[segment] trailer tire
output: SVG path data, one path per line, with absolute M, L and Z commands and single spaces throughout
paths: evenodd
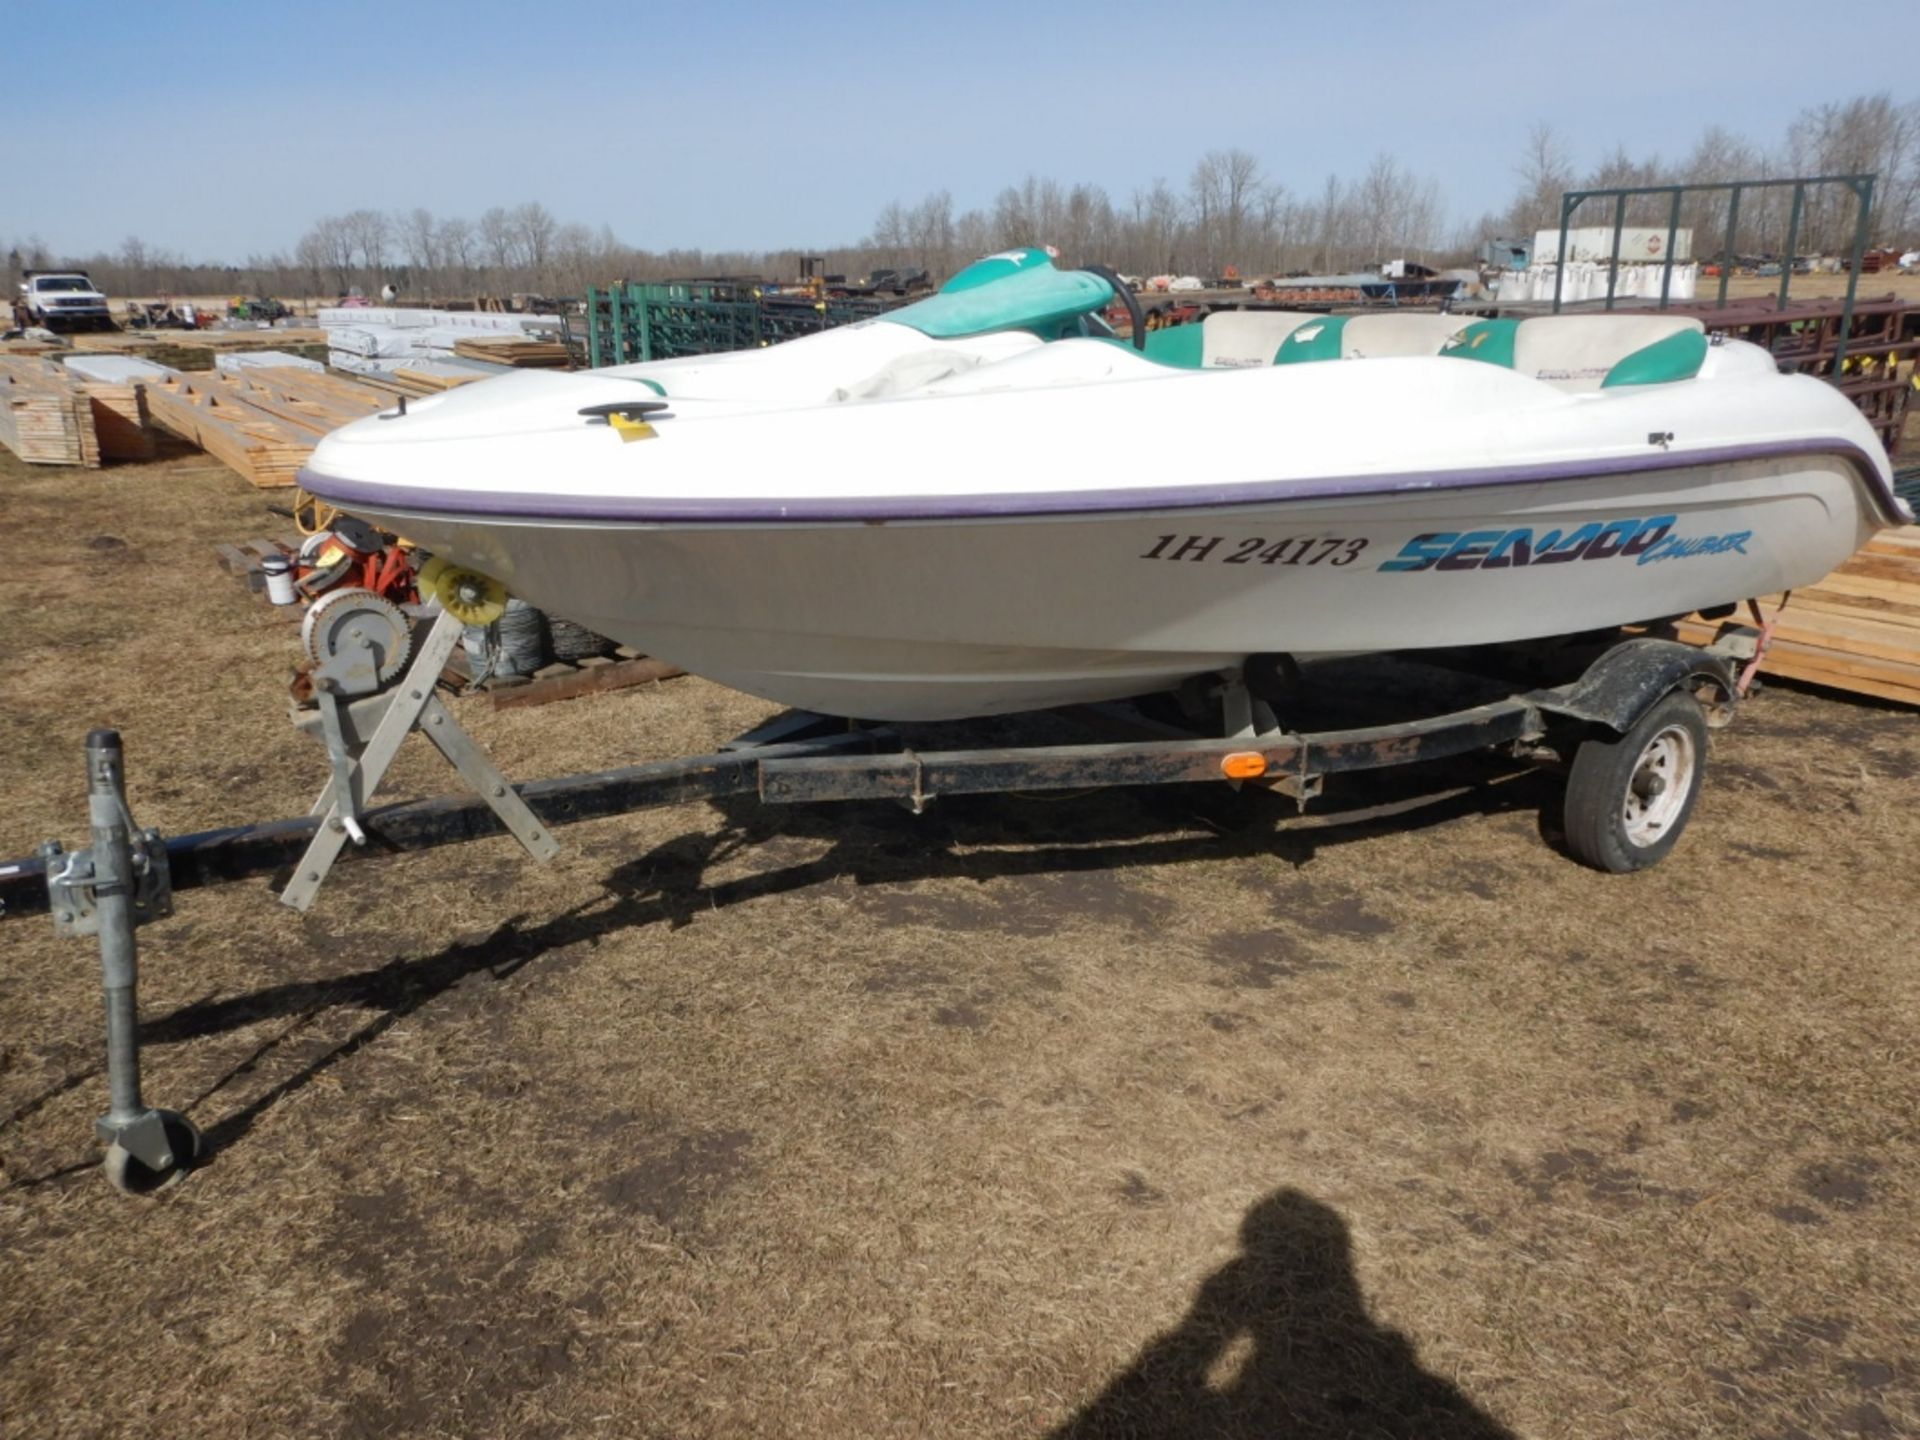
M 1674 847 L 1695 809 L 1704 776 L 1708 727 L 1700 704 L 1684 691 L 1672 691 L 1653 705 L 1624 733 L 1590 737 L 1581 743 L 1572 762 L 1565 798 L 1564 817 L 1566 846 L 1576 860 L 1600 870 L 1620 874 L 1646 869 L 1659 862 Z

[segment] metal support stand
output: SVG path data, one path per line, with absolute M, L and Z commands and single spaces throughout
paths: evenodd
M 427 737 L 533 859 L 549 861 L 560 849 L 546 828 L 435 694 L 436 681 L 464 633 L 461 621 L 442 610 L 399 684 L 390 690 L 354 697 L 356 673 L 324 662 L 315 673 L 320 728 L 332 761 L 332 777 L 308 812 L 321 820 L 280 899 L 289 906 L 305 912 L 347 843 L 366 844 L 361 818 L 408 734 L 417 729 Z
M 108 1180 L 123 1193 L 151 1193 L 177 1183 L 203 1148 L 200 1132 L 181 1114 L 148 1106 L 142 1097 L 138 1042 L 136 926 L 172 914 L 167 852 L 157 831 L 139 831 L 132 821 L 125 798 L 122 744 L 116 730 L 91 731 L 86 741 L 91 847 L 67 856 L 56 841 L 43 846 L 50 906 L 59 935 L 99 936 L 106 1021 L 110 1110 L 96 1122 L 96 1134 L 108 1145 L 104 1165 Z

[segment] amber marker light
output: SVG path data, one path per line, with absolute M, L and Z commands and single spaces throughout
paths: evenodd
M 1258 752 L 1235 752 L 1224 757 L 1221 763 L 1221 769 L 1226 778 L 1233 780 L 1258 779 L 1266 773 L 1267 763 L 1265 756 Z

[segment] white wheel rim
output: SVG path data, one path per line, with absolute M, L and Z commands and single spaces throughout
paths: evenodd
M 1626 790 L 1621 814 L 1628 841 L 1639 848 L 1650 847 L 1667 836 L 1682 814 L 1695 782 L 1698 758 L 1694 737 L 1686 728 L 1674 724 L 1654 734 L 1640 754 Z

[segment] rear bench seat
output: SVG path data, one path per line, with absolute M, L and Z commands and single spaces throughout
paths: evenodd
M 1703 326 L 1697 319 L 1667 316 L 1565 315 L 1476 321 L 1463 328 L 1441 354 L 1500 365 L 1571 392 L 1690 379 L 1697 375 L 1709 352 Z
M 1146 358 L 1182 368 L 1252 368 L 1333 360 L 1437 355 L 1496 364 L 1571 392 L 1690 379 L 1698 374 L 1709 350 L 1702 324 L 1696 319 L 1655 315 L 1572 315 L 1469 321 L 1454 315 L 1418 313 L 1343 315 L 1278 311 L 1222 311 L 1207 316 L 1202 322 L 1154 332 L 1147 337 Z

